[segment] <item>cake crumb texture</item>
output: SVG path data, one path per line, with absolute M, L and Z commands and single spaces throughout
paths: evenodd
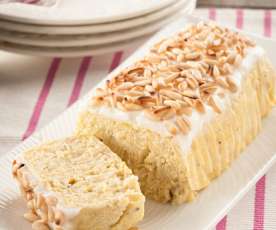
M 144 197 L 141 193 L 137 178 L 120 158 L 96 138 L 91 136 L 87 138 L 83 137 L 72 137 L 43 144 L 24 153 L 24 164 L 17 162 L 14 163 L 14 174 L 19 183 L 30 210 L 24 217 L 33 223 L 33 228 L 42 224 L 51 229 L 57 227 L 61 229 L 66 229 L 70 225 L 70 229 L 83 230 L 95 229 L 100 230 L 114 229 L 123 230 L 133 227 L 143 218 L 144 212 Z M 69 215 L 71 209 L 74 215 Z M 54 204 L 48 200 L 55 200 Z M 58 221 L 56 216 L 61 217 Z M 49 217 L 54 214 L 53 218 Z

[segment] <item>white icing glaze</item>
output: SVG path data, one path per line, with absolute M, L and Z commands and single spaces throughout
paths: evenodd
M 62 227 L 63 227 L 63 229 L 69 230 L 73 229 L 73 221 L 75 217 L 79 214 L 80 210 L 80 208 L 65 207 L 66 206 L 61 205 L 59 197 L 57 193 L 48 190 L 39 183 L 37 178 L 36 177 L 30 170 L 27 163 L 22 155 L 17 156 L 17 162 L 23 163 L 26 165 L 20 169 L 22 170 L 22 171 L 30 182 L 33 189 L 34 193 L 39 194 L 40 194 L 45 198 L 52 196 L 56 197 L 57 198 L 59 202 L 57 204 L 56 208 L 64 213 L 65 217 L 65 222 Z M 51 229 L 54 229 L 54 224 L 52 223 L 48 223 Z
M 135 124 L 139 126 L 147 128 L 166 136 L 170 134 L 165 126 L 164 122 L 160 121 L 152 121 L 145 117 L 143 111 L 134 111 L 124 112 L 119 110 L 115 108 L 104 106 L 100 106 L 98 107 L 89 107 L 89 111 L 116 120 L 130 122 Z M 221 98 L 217 95 L 220 91 L 218 90 L 214 96 L 214 99 L 219 106 L 220 109 L 223 110 L 229 106 L 232 100 L 232 98 L 238 95 L 240 91 L 242 82 L 254 64 L 258 59 L 264 55 L 264 51 L 261 47 L 257 46 L 256 47 L 247 49 L 247 53 L 240 66 L 234 70 L 231 78 L 236 84 L 238 88 L 237 93 L 225 92 L 225 97 Z M 206 111 L 203 115 L 194 110 L 193 111 L 191 116 L 187 117 L 191 124 L 191 131 L 186 135 L 181 134 L 177 134 L 174 138 L 176 142 L 181 148 L 183 154 L 187 153 L 191 147 L 192 141 L 206 123 L 216 116 L 216 114 L 210 106 L 206 106 Z M 104 80 L 99 86 L 100 87 L 104 84 Z M 92 96 L 94 95 L 92 92 Z

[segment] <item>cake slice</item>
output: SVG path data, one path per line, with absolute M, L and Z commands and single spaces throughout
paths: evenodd
M 53 141 L 34 148 L 24 153 L 21 160 L 14 161 L 13 166 L 13 174 L 19 183 L 20 189 L 27 203 L 29 211 L 23 216 L 31 222 L 34 230 L 41 230 L 52 229 L 59 230 L 63 229 L 84 230 L 107 230 L 112 229 L 121 230 L 126 230 L 134 226 L 143 218 L 144 210 L 144 203 L 145 199 L 140 190 L 137 177 L 133 175 L 124 162 L 107 147 L 97 139 L 93 137 L 86 138 L 82 137 L 72 137 L 61 140 Z
M 164 39 L 150 49 L 143 58 L 117 74 L 104 81 L 93 91 L 91 100 L 80 116 L 77 133 L 81 135 L 94 135 L 98 137 L 125 161 L 139 179 L 142 191 L 148 197 L 160 202 L 167 202 L 180 203 L 191 200 L 215 178 L 221 174 L 256 136 L 261 131 L 261 119 L 268 114 L 275 103 L 275 72 L 266 56 L 265 51 L 246 36 L 213 23 L 200 22 L 189 26 L 171 37 Z

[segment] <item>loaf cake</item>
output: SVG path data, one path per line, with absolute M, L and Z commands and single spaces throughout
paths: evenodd
M 144 212 L 144 197 L 141 193 L 137 178 L 120 158 L 107 147 L 97 139 L 93 137 L 86 138 L 82 137 L 72 137 L 62 140 L 53 141 L 34 148 L 26 152 L 18 159 L 13 162 L 13 174 L 19 183 L 20 189 L 27 203 L 28 211 L 24 217 L 31 222 L 33 230 L 45 230 L 50 229 L 59 230 L 63 229 L 82 230 L 126 230 L 134 226 L 143 218 Z
M 275 103 L 275 72 L 266 56 L 265 51 L 244 35 L 218 25 L 212 22 L 201 22 L 196 24 L 191 24 L 176 34 L 162 40 L 151 48 L 142 58 L 115 75 L 112 75 L 99 84 L 93 91 L 89 103 L 80 114 L 77 131 L 77 135 L 89 136 L 94 135 L 102 140 L 114 152 L 120 156 L 138 177 L 144 195 L 159 202 L 180 203 L 193 200 L 199 191 L 203 189 L 215 178 L 221 174 L 256 136 L 261 128 L 261 119 L 268 114 Z

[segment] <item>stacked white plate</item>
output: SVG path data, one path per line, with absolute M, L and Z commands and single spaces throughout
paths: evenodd
M 184 15 L 192 12 L 195 8 L 196 0 L 134 0 L 77 0 L 0 0 L 0 49 L 26 54 L 45 56 L 79 56 L 104 53 L 124 48 L 130 44 L 158 30 L 165 25 L 174 20 Z

